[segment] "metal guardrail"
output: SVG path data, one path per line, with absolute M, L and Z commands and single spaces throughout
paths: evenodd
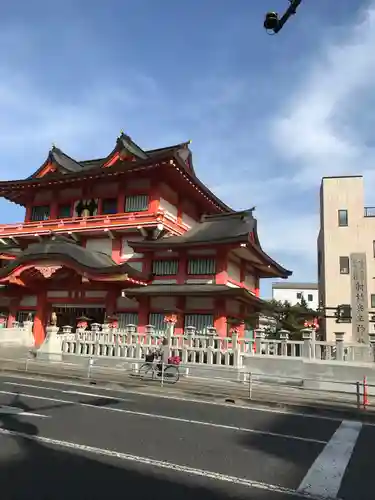
M 290 404 L 298 406 L 321 407 L 326 406 L 347 409 L 365 410 L 373 404 L 369 402 L 368 390 L 375 385 L 367 384 L 365 376 L 362 381 L 341 381 L 326 379 L 307 379 L 269 375 L 261 375 L 233 367 L 223 366 L 213 367 L 198 363 L 178 366 L 180 377 L 176 385 L 163 375 L 164 369 L 160 377 L 155 377 L 151 380 L 142 380 L 139 374 L 139 368 L 145 363 L 144 359 L 134 363 L 125 362 L 116 366 L 102 366 L 96 363 L 97 359 L 86 357 L 84 363 L 73 363 L 36 358 L 32 353 L 26 356 L 18 358 L 0 358 L 0 371 L 26 373 L 42 376 L 51 376 L 66 379 L 84 381 L 88 383 L 106 383 L 123 384 L 127 387 L 135 387 L 139 390 L 148 387 L 153 387 L 159 390 L 172 390 L 185 391 L 190 394 L 212 398 L 223 398 L 233 403 L 238 400 L 282 404 Z M 60 352 L 55 356 L 61 356 Z

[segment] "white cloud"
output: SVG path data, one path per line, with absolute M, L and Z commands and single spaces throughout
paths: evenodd
M 357 24 L 345 30 L 345 38 L 337 42 L 325 43 L 321 48 L 319 56 L 301 79 L 286 107 L 272 123 L 270 128 L 275 148 L 283 159 L 290 161 L 293 170 L 292 180 L 302 188 L 317 186 L 322 176 L 362 173 L 375 159 L 375 151 L 367 146 L 357 129 L 358 114 L 365 113 L 366 109 L 365 97 L 367 92 L 371 92 L 375 83 L 375 60 L 374 56 L 375 38 L 375 1 L 363 12 Z M 353 101 L 357 109 L 353 109 Z

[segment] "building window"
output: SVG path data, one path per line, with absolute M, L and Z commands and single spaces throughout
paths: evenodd
M 128 312 L 126 313 L 120 313 L 117 315 L 118 319 L 118 327 L 120 330 L 124 330 L 129 325 L 138 325 L 138 313 Z
M 374 309 L 375 307 L 375 294 L 371 294 L 371 308 Z
M 349 274 L 349 257 L 344 256 L 340 256 L 339 259 L 340 270 L 340 274 Z
M 302 292 L 297 292 L 296 296 L 298 300 L 302 299 Z
M 33 208 L 32 206 L 31 220 L 34 221 L 41 221 L 48 220 L 50 216 L 50 207 L 48 206 L 34 206 Z
M 117 199 L 113 198 L 114 199 L 103 199 L 102 202 L 102 213 L 103 215 L 116 214 L 117 212 Z
M 165 323 L 164 319 L 165 317 L 165 313 L 150 313 L 149 316 L 149 325 L 151 325 L 155 328 L 155 332 L 160 335 L 164 334 L 165 330 Z
M 215 259 L 211 258 L 200 258 L 196 259 L 189 259 L 188 264 L 188 275 L 210 275 L 215 274 L 216 268 L 216 263 Z
M 207 327 L 214 327 L 214 318 L 212 314 L 186 314 L 184 320 L 184 324 L 185 328 L 189 326 L 192 326 L 196 328 L 196 334 L 201 335 L 206 334 Z
M 148 211 L 149 199 L 148 195 L 136 195 L 134 196 L 127 196 L 125 199 L 125 204 L 124 211 L 127 212 L 133 212 Z
M 348 211 L 343 209 L 342 210 L 338 210 L 338 224 L 341 228 L 342 227 L 348 226 Z
M 161 276 L 176 275 L 178 272 L 178 267 L 179 263 L 178 260 L 154 260 L 152 264 L 152 273 L 157 276 Z
M 70 204 L 67 204 L 63 205 L 59 205 L 58 210 L 58 219 L 70 218 L 71 216 L 71 206 Z
M 313 295 L 312 294 L 308 294 L 308 302 L 312 302 L 313 300 Z

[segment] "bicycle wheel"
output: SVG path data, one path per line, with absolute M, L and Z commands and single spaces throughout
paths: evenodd
M 167 366 L 164 370 L 164 374 L 163 376 L 165 381 L 172 384 L 176 383 L 179 379 L 179 371 L 177 366 L 169 365 L 171 366 Z
M 148 363 L 144 363 L 139 369 L 139 375 L 142 380 L 149 380 L 154 378 L 154 371 L 152 365 Z

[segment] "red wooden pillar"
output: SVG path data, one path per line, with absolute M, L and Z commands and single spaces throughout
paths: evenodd
M 120 213 L 124 213 L 125 209 L 125 192 L 120 186 L 120 190 L 118 194 L 117 203 L 117 211 L 120 215 Z
M 43 290 L 38 293 L 37 298 L 37 303 L 36 312 L 34 320 L 34 329 L 33 329 L 35 344 L 36 346 L 40 346 L 43 342 L 45 338 L 45 325 L 47 320 L 48 308 L 46 292 L 47 291 Z
M 50 217 L 48 217 L 52 220 L 56 220 L 58 217 L 58 196 L 57 192 L 54 192 L 53 194 L 53 198 L 50 205 Z
M 255 294 L 258 298 L 260 295 L 260 282 L 259 277 L 255 277 L 255 283 L 256 283 L 254 291 Z
M 179 261 L 177 279 L 177 283 L 180 284 L 184 284 L 185 282 L 186 277 L 187 273 L 187 252 L 182 250 L 179 255 Z
M 110 289 L 107 293 L 106 300 L 105 299 L 107 317 L 115 316 L 114 315 L 115 313 L 117 308 L 117 304 L 118 290 L 114 289 Z
M 138 317 L 138 327 L 139 333 L 145 333 L 145 328 L 149 323 L 150 297 L 146 297 L 142 296 L 144 297 L 139 297 L 138 302 L 139 302 Z
M 175 326 L 175 334 L 180 335 L 184 334 L 184 321 L 185 311 L 186 297 L 182 296 L 178 297 L 177 298 L 176 304 L 177 306 L 177 318 L 178 318 L 177 322 Z
M 227 325 L 226 308 L 225 299 L 220 298 L 215 300 L 215 313 L 214 326 L 217 332 L 218 336 L 225 337 L 227 336 Z
M 150 195 L 150 199 L 149 210 L 151 213 L 155 213 L 158 211 L 160 204 L 160 193 L 158 187 L 158 185 L 156 181 L 152 181 Z
M 228 260 L 228 251 L 225 247 L 223 248 L 218 248 L 217 259 L 216 284 L 227 284 L 228 276 L 227 270 Z
M 112 259 L 118 264 L 120 264 L 121 260 L 122 240 L 119 238 L 115 238 L 117 239 L 112 240 Z
M 241 304 L 240 307 L 240 318 L 241 322 L 238 328 L 239 333 L 238 334 L 240 338 L 243 338 L 245 335 L 245 322 L 244 322 L 246 315 L 246 306 L 243 304 Z

